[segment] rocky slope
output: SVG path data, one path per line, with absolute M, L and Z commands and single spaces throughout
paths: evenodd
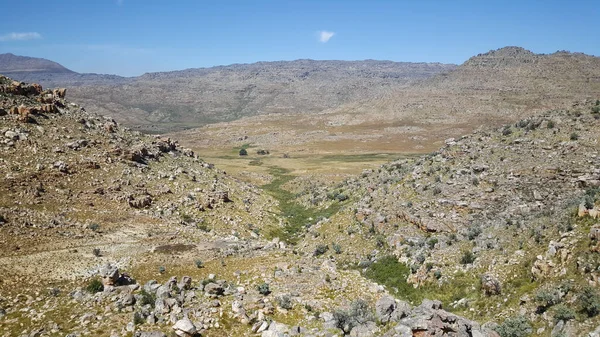
M 19 56 L 9 53 L 0 54 L 0 73 L 4 74 L 16 72 L 29 73 L 45 73 L 68 74 L 73 74 L 74 72 L 53 61 L 39 58 Z
M 317 189 L 303 197 L 306 202 L 338 198 L 342 195 L 358 198 L 348 210 L 327 221 L 310 228 L 306 237 L 307 251 L 334 241 L 344 250 L 361 251 L 365 238 L 377 244 L 379 250 L 364 262 L 364 273 L 377 281 L 400 290 L 396 295 L 407 300 L 415 300 L 424 295 L 440 299 L 468 317 L 499 322 L 510 319 L 523 319 L 538 336 L 584 336 L 600 323 L 593 305 L 600 304 L 598 276 L 600 257 L 597 247 L 600 175 L 599 149 L 600 125 L 600 100 L 576 103 L 568 110 L 551 110 L 492 131 L 477 131 L 459 138 L 446 140 L 445 146 L 430 155 L 393 162 L 338 185 L 335 190 Z M 375 256 L 391 252 L 399 263 L 383 263 Z M 415 292 L 410 284 L 422 289 Z
M 318 114 L 301 115 L 295 114 L 274 114 L 244 118 L 231 122 L 215 124 L 171 134 L 186 141 L 186 145 L 198 149 L 238 147 L 246 143 L 300 157 L 304 152 L 342 153 L 426 153 L 434 150 L 443 144 L 444 139 L 468 133 L 479 128 L 493 127 L 518 120 L 549 109 L 568 108 L 574 102 L 597 97 L 600 90 L 600 58 L 579 53 L 559 52 L 547 55 L 533 53 L 522 48 L 507 47 L 475 56 L 453 70 L 439 74 L 402 88 L 389 88 L 376 97 L 364 99 L 358 98 L 350 103 L 342 104 Z
M 431 63 L 410 63 L 368 60 L 364 61 L 330 61 L 299 60 L 286 62 L 262 62 L 251 64 L 243 64 L 158 73 L 151 73 L 132 78 L 92 74 L 32 72 L 26 67 L 21 71 L 17 71 L 23 62 L 8 63 L 3 67 L 12 69 L 10 75 L 17 79 L 40 83 L 44 85 L 67 87 L 72 97 L 92 111 L 112 117 L 128 126 L 154 132 L 193 127 L 215 122 L 235 120 L 242 117 L 272 113 L 288 113 L 303 114 L 319 112 L 361 99 L 373 98 L 393 88 L 400 88 L 420 79 L 453 69 L 454 65 Z
M 277 202 L 254 187 L 229 177 L 171 139 L 145 136 L 122 127 L 110 118 L 86 112 L 83 108 L 65 100 L 66 89 L 50 90 L 0 77 L 0 165 L 4 174 L 0 189 L 0 334 L 8 336 L 78 336 L 85 335 L 136 336 L 163 336 L 166 331 L 182 336 L 222 336 L 259 334 L 263 336 L 328 336 L 336 334 L 402 336 L 430 332 L 453 331 L 462 336 L 481 335 L 494 336 L 494 332 L 468 319 L 456 316 L 442 309 L 440 302 L 428 301 L 415 305 L 393 299 L 384 288 L 368 280 L 355 270 L 338 269 L 331 254 L 302 253 L 275 238 L 267 240 L 266 234 L 286 223 L 278 217 Z M 335 255 L 350 257 L 356 253 L 349 250 Z

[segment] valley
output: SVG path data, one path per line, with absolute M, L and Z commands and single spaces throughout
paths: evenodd
M 535 54 L 519 47 L 506 47 L 472 57 L 461 65 L 375 61 L 313 61 L 267 62 L 146 74 L 135 78 L 75 73 L 51 61 L 3 55 L 0 70 L 14 77 L 0 77 L 0 172 L 0 334 L 4 336 L 253 336 L 463 336 L 467 337 L 560 336 L 599 336 L 600 200 L 600 58 L 578 53 Z

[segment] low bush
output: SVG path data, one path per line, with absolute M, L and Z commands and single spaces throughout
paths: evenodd
M 475 261 L 476 258 L 474 254 L 470 251 L 464 251 L 460 261 L 460 263 L 464 265 L 471 264 Z
M 325 254 L 329 249 L 329 247 L 330 246 L 321 244 L 316 247 L 314 252 L 313 255 L 315 256 L 319 256 Z
M 501 337 L 522 337 L 529 336 L 532 332 L 532 327 L 527 319 L 523 316 L 517 316 L 508 318 L 501 324 L 496 327 L 495 330 Z
M 277 302 L 279 307 L 283 309 L 289 310 L 293 308 L 292 302 L 290 296 L 286 295 L 282 295 L 277 298 Z
M 579 296 L 579 299 L 582 310 L 590 317 L 594 317 L 600 313 L 600 295 L 596 289 L 590 286 L 583 287 L 584 288 Z
M 374 316 L 372 311 L 367 302 L 361 299 L 359 299 L 352 302 L 349 310 L 337 310 L 333 312 L 334 319 L 336 323 L 336 327 L 342 330 L 346 334 L 350 333 L 353 328 L 358 325 L 364 324 L 369 321 L 374 321 Z
M 156 299 L 156 294 L 147 292 L 146 290 L 142 289 L 139 295 L 140 295 L 139 303 L 143 306 L 145 305 L 149 305 L 152 307 L 154 307 Z
M 554 310 L 554 320 L 556 324 L 560 321 L 567 321 L 575 319 L 575 311 L 571 309 L 566 306 L 561 304 L 561 305 L 556 306 Z
M 95 279 L 90 280 L 87 285 L 86 288 L 87 291 L 93 294 L 95 293 L 102 292 L 104 289 L 104 287 L 101 281 L 100 280 L 95 278 Z
M 257 286 L 257 289 L 259 293 L 266 296 L 267 295 L 271 293 L 269 286 L 269 284 L 263 282 Z

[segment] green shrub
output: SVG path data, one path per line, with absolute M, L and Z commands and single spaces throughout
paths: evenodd
M 86 290 L 91 293 L 93 294 L 95 293 L 102 292 L 104 289 L 104 287 L 102 283 L 99 279 L 95 278 L 91 280 L 90 280 L 86 287 Z
M 473 240 L 479 236 L 482 232 L 481 227 L 478 225 L 473 225 L 467 229 L 467 238 L 472 241 Z
M 475 261 L 476 258 L 474 254 L 470 251 L 464 251 L 460 261 L 460 263 L 464 265 L 471 264 Z
M 575 141 L 579 139 L 579 135 L 577 133 L 573 132 L 572 134 L 571 132 L 570 139 L 570 140 Z
M 269 286 L 269 284 L 263 282 L 257 286 L 257 289 L 259 293 L 266 296 L 267 295 L 271 293 Z
M 133 323 L 136 325 L 140 325 L 144 323 L 145 323 L 145 319 L 143 317 L 140 313 L 136 311 L 133 315 Z
M 562 320 L 566 322 L 566 321 L 570 320 L 575 319 L 575 311 L 562 304 L 557 306 L 556 306 L 554 310 L 554 319 L 555 323 L 557 323 Z
M 335 196 L 335 199 L 340 202 L 346 201 L 348 198 L 348 196 L 346 194 L 340 193 Z
M 321 244 L 317 246 L 313 254 L 315 257 L 325 254 L 329 249 L 329 247 L 330 246 Z
M 156 294 L 147 292 L 146 290 L 142 289 L 140 292 L 140 297 L 139 302 L 142 306 L 147 305 L 151 305 L 149 306 L 154 307 L 156 299 Z
M 239 154 L 241 156 L 247 156 L 248 154 L 247 150 L 245 148 L 241 148 L 243 149 L 240 149 Z
M 535 295 L 535 301 L 542 307 L 543 311 L 548 308 L 561 302 L 561 295 L 558 289 L 552 289 L 544 288 L 542 289 L 538 289 Z
M 366 322 L 374 320 L 374 316 L 371 309 L 366 301 L 359 299 L 352 302 L 349 310 L 337 310 L 333 312 L 334 319 L 336 323 L 336 327 L 342 330 L 344 334 L 348 334 L 354 327 L 358 325 L 365 324 Z
M 524 337 L 530 335 L 532 332 L 532 328 L 528 320 L 523 316 L 517 316 L 515 317 L 507 318 L 504 322 L 496 327 L 495 330 L 501 337 Z
M 288 310 L 292 309 L 293 306 L 292 303 L 290 296 L 286 295 L 282 295 L 277 298 L 277 302 L 280 308 Z
M 333 243 L 332 246 L 333 249 L 336 254 L 341 254 L 342 252 L 342 250 L 341 245 L 337 244 L 338 243 Z
M 597 290 L 590 286 L 585 286 L 582 292 L 579 297 L 580 304 L 584 312 L 590 317 L 594 317 L 600 313 L 600 296 L 597 291 Z
M 550 129 L 554 128 L 555 126 L 555 125 L 554 121 L 550 120 L 547 123 L 547 128 Z
M 196 267 L 199 268 L 203 268 L 204 266 L 202 260 L 198 259 L 196 259 L 195 262 Z
M 430 249 L 433 249 L 438 242 L 438 239 L 435 237 L 431 238 L 427 241 L 427 243 Z
M 88 225 L 88 229 L 89 229 L 95 232 L 99 231 L 100 227 L 100 225 L 96 223 L 95 223 Z
M 593 109 L 591 110 L 593 114 L 597 114 L 600 113 L 600 106 L 597 105 L 591 108 Z

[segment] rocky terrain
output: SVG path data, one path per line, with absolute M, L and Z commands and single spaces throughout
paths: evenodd
M 430 68 L 417 83 L 400 75 L 352 102 L 350 96 L 336 101 L 326 93 L 303 111 L 284 112 L 278 108 L 265 115 L 254 105 L 265 92 L 247 101 L 237 120 L 181 133 L 183 147 L 172 135 L 145 135 L 67 100 L 73 88 L 46 90 L 41 86 L 0 77 L 0 168 L 0 334 L 4 336 L 380 336 L 463 336 L 467 337 L 576 336 L 600 337 L 600 223 L 600 148 L 600 91 L 598 87 L 598 57 L 562 52 L 542 56 L 514 46 L 476 56 L 451 72 L 431 77 Z M 165 91 L 158 83 L 192 83 L 190 93 L 206 84 L 197 78 L 220 82 L 246 72 L 249 81 L 303 81 L 287 76 L 299 67 L 318 67 L 319 82 L 335 79 L 339 64 L 299 61 L 293 63 L 244 65 L 142 76 L 155 84 L 153 96 L 158 100 Z M 370 87 L 383 82 L 397 64 L 375 62 L 366 71 L 348 70 L 354 80 Z M 340 164 L 387 161 L 383 148 L 400 158 L 355 175 L 344 173 Z M 277 107 L 290 106 L 319 86 L 309 81 L 301 91 L 277 95 Z M 294 169 L 296 158 L 304 155 L 313 164 Z M 201 158 L 232 164 L 225 171 Z M 216 107 L 228 101 L 211 89 Z M 330 166 L 327 174 L 314 174 L 317 166 Z M 88 85 L 88 95 L 105 89 Z M 319 151 L 332 154 L 311 159 Z M 106 91 L 106 100 L 110 101 L 114 91 Z
M 232 122 L 211 124 L 203 127 L 170 134 L 186 141 L 185 145 L 203 151 L 208 151 L 218 148 L 222 150 L 247 144 L 289 154 L 292 158 L 308 153 L 314 154 L 345 153 L 427 153 L 443 145 L 444 139 L 471 132 L 482 127 L 499 126 L 549 109 L 569 108 L 572 102 L 595 98 L 600 90 L 600 58 L 579 53 L 559 52 L 552 54 L 536 54 L 519 47 L 507 47 L 475 56 L 456 68 L 419 81 L 411 85 L 399 88 L 391 87 L 374 98 L 358 99 L 315 114 L 302 115 L 291 113 L 281 113 L 242 118 Z
M 530 333 L 518 335 L 584 336 L 599 323 L 595 309 L 587 306 L 599 299 L 598 274 L 600 259 L 597 248 L 600 172 L 598 139 L 600 130 L 600 100 L 576 103 L 568 109 L 551 110 L 494 130 L 474 132 L 463 137 L 447 139 L 443 147 L 429 155 L 395 161 L 337 185 L 334 190 L 316 188 L 302 197 L 305 203 L 349 196 L 356 199 L 348 211 L 309 229 L 307 236 L 311 249 L 334 242 L 347 251 L 366 245 L 356 237 L 367 232 L 382 250 L 389 249 L 398 260 L 366 261 L 365 275 L 370 275 L 377 281 L 397 289 L 399 298 L 418 300 L 423 294 L 414 291 L 413 284 L 428 296 L 442 300 L 467 317 L 497 321 L 519 318 L 529 323 Z
M 40 85 L 21 83 L 2 76 L 0 80 L 1 96 L 2 171 L 6 173 L 0 186 L 0 248 L 0 332 L 6 336 L 83 336 L 87 335 L 128 336 L 163 336 L 166 332 L 181 336 L 222 336 L 259 334 L 263 336 L 332 336 L 337 334 L 403 336 L 419 332 L 452 331 L 462 335 L 494 335 L 493 330 L 443 310 L 441 302 L 429 301 L 414 305 L 390 297 L 385 288 L 369 280 L 357 270 L 337 267 L 334 256 L 310 250 L 306 244 L 291 245 L 269 234 L 288 225 L 279 215 L 283 204 L 253 186 L 239 181 L 198 158 L 191 150 L 179 147 L 176 141 L 160 136 L 145 136 L 122 127 L 112 119 L 87 112 L 81 107 L 65 100 L 66 89 L 44 90 Z M 350 258 L 355 252 L 334 250 L 333 254 Z
M 16 71 L 25 61 L 15 62 L 14 55 L 4 56 L 0 58 L 0 70 L 4 68 L 10 71 L 9 75 L 16 79 L 40 83 L 46 86 L 62 86 L 68 88 L 71 96 L 90 111 L 113 117 L 117 121 L 142 131 L 161 132 L 192 128 L 210 123 L 235 120 L 244 117 L 273 113 L 280 114 L 302 114 L 316 113 L 354 101 L 377 97 L 392 89 L 403 88 L 415 81 L 454 69 L 454 65 L 434 63 L 413 63 L 369 60 L 361 61 L 326 61 L 304 60 L 242 64 L 157 73 L 150 73 L 131 78 L 107 75 L 69 73 L 46 71 L 32 72 L 25 64 L 22 71 Z

